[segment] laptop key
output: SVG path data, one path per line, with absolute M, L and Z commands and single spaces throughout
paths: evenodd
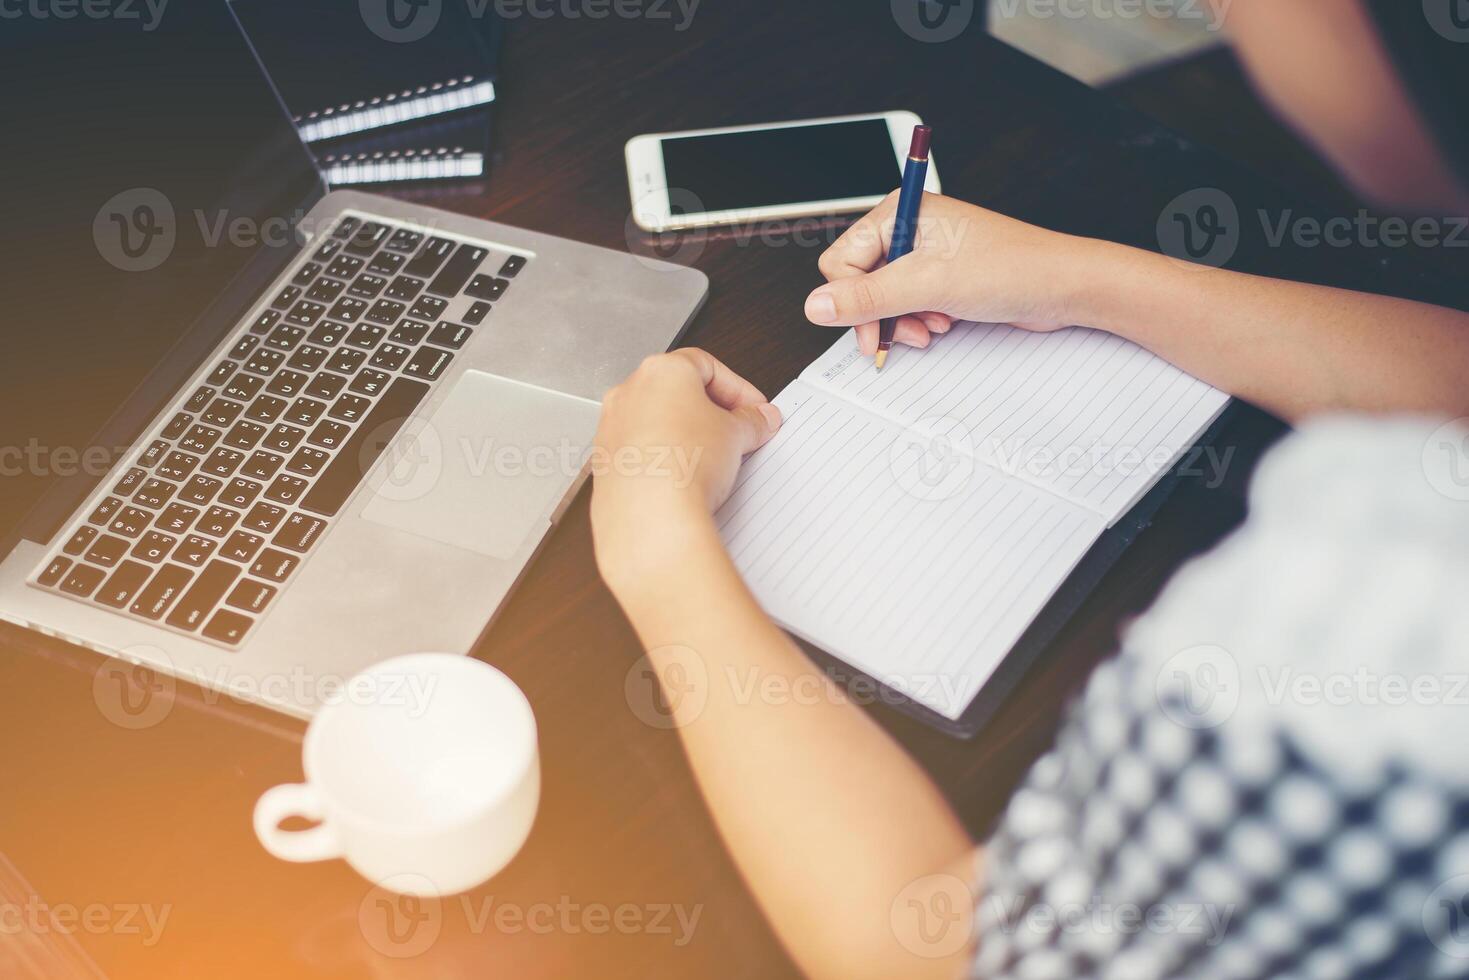
M 269 395 L 260 395 L 251 405 L 246 414 L 247 419 L 261 423 L 273 423 L 290 404 L 282 399 Z
M 240 339 L 227 355 L 231 359 L 238 362 L 242 361 L 259 345 L 259 337 L 246 335 Z
M 216 541 L 197 535 L 191 534 L 185 537 L 173 555 L 173 559 L 193 567 L 202 566 L 218 545 Z
M 431 388 L 425 383 L 400 377 L 394 380 L 334 458 L 324 473 L 318 477 L 301 504 L 304 509 L 325 516 L 334 516 L 361 482 L 363 477 Z
M 405 304 L 385 299 L 379 299 L 365 315 L 366 320 L 386 326 L 390 326 L 396 323 L 406 308 Z
M 149 479 L 139 490 L 133 498 L 134 502 L 153 510 L 161 509 L 177 489 L 176 485 L 157 479 Z
M 363 224 L 346 245 L 345 250 L 350 253 L 365 257 L 371 255 L 384 240 L 388 232 L 388 228 L 379 223 L 370 221 Z
M 348 390 L 355 393 L 371 397 L 381 392 L 391 379 L 391 375 L 384 372 L 367 369 L 357 374 L 354 378 Z
M 131 551 L 132 557 L 145 561 L 155 563 L 164 559 L 178 542 L 176 538 L 154 531 L 150 531 L 137 541 Z
M 283 312 L 291 307 L 297 301 L 301 294 L 300 288 L 295 286 L 286 286 L 271 304 L 275 310 Z
M 405 229 L 397 229 L 385 244 L 384 248 L 399 252 L 410 253 L 415 251 L 423 240 L 424 236 L 420 233 Z
M 189 529 L 201 512 L 197 509 L 176 503 L 170 505 L 158 518 L 154 523 L 156 527 L 173 534 L 181 534 Z
M 114 517 L 108 526 L 109 531 L 131 538 L 135 538 L 142 534 L 154 516 L 150 512 L 134 507 L 125 506 Z
M 224 447 L 218 447 L 201 466 L 201 471 L 222 478 L 230 477 L 245 459 L 244 453 Z
M 276 426 L 265 440 L 264 448 L 276 453 L 287 454 L 293 450 L 305 435 L 304 430 L 283 423 Z
M 200 424 L 196 424 L 178 441 L 179 448 L 192 453 L 201 454 L 208 452 L 217 442 L 222 435 L 222 431 Z
M 204 386 L 196 390 L 184 407 L 187 412 L 200 412 L 215 397 L 216 391 L 212 387 Z
M 314 476 L 325 468 L 330 459 L 330 454 L 317 449 L 304 446 L 299 448 L 287 466 L 288 471 L 307 477 Z
M 375 275 L 364 273 L 358 277 L 348 288 L 349 294 L 366 299 L 375 299 L 389 283 L 386 279 Z
M 137 462 L 140 467 L 150 468 L 164 458 L 164 454 L 171 448 L 168 442 L 160 439 L 152 442 L 138 458 Z
M 469 327 L 447 321 L 440 321 L 429 337 L 429 343 L 457 350 L 463 347 L 474 331 Z
M 102 535 L 92 546 L 85 557 L 87 561 L 105 568 L 111 568 L 128 553 L 129 545 L 127 540 L 109 535 Z
M 439 237 L 431 237 L 416 256 L 410 261 L 404 271 L 407 274 L 426 279 L 434 276 L 442 264 L 455 251 L 455 242 Z
M 277 476 L 265 493 L 265 498 L 277 503 L 290 505 L 296 503 L 307 489 L 307 481 L 283 473 Z
M 393 330 L 388 339 L 394 343 L 411 346 L 419 344 L 429 330 L 429 324 L 409 319 L 405 319 Z
M 295 513 L 290 516 L 272 539 L 272 545 L 299 553 L 305 553 L 316 541 L 326 526 L 326 521 L 305 514 Z
M 284 318 L 291 323 L 308 327 L 313 326 L 327 311 L 327 307 L 323 304 L 304 300 L 298 303 Z
M 244 509 L 252 504 L 263 488 L 262 484 L 241 478 L 234 478 L 219 499 L 221 504 L 234 508 Z
M 106 525 L 122 505 L 122 501 L 115 497 L 106 497 L 97 507 L 88 518 L 89 523 L 97 525 Z
M 453 358 L 452 354 L 447 351 L 425 346 L 417 351 L 404 369 L 404 374 L 427 380 L 435 380 L 441 375 Z
M 267 386 L 266 390 L 272 394 L 287 398 L 295 398 L 309 381 L 309 376 L 298 371 L 286 370 L 275 376 Z
M 326 368 L 335 373 L 349 375 L 355 372 L 366 359 L 365 353 L 357 350 L 338 349 Z
M 55 587 L 74 563 L 69 559 L 57 555 L 38 576 L 37 583 L 44 587 Z
M 301 286 L 306 286 L 311 284 L 321 270 L 322 265 L 312 262 L 308 262 L 300 268 L 293 278 L 291 283 Z
M 220 550 L 220 556 L 243 564 L 249 562 L 264 542 L 264 537 L 237 529 L 226 541 Z
M 517 255 L 513 255 L 508 258 L 499 271 L 498 275 L 505 278 L 513 278 L 518 274 L 528 261 L 525 256 Z
M 247 578 L 238 582 L 226 600 L 227 605 L 257 614 L 264 610 L 278 590 L 273 586 Z
M 342 445 L 350 431 L 350 426 L 346 424 L 324 419 L 315 428 L 307 439 L 308 443 L 328 450 L 337 448 Z
M 283 457 L 264 451 L 257 451 L 250 458 L 241 471 L 242 475 L 256 480 L 265 481 L 270 479 L 284 462 Z
M 286 414 L 285 421 L 304 428 L 312 426 L 320 417 L 326 406 L 323 402 L 304 397 L 296 400 Z
M 329 412 L 330 417 L 345 422 L 354 423 L 360 420 L 371 404 L 367 399 L 348 394 L 344 394 L 338 399 Z
M 200 417 L 201 421 L 209 425 L 221 428 L 228 428 L 244 409 L 245 405 L 221 398 L 214 400 Z
M 453 255 L 427 288 L 427 292 L 446 298 L 456 297 L 488 254 L 488 250 L 478 246 L 463 244 L 458 247 Z
M 363 267 L 363 260 L 349 255 L 338 255 L 326 269 L 324 275 L 333 279 L 346 281 L 354 277 Z
M 240 573 L 239 567 L 221 559 L 210 562 L 197 577 L 166 620 L 168 624 L 177 628 L 189 630 L 197 629 L 221 601 Z
M 122 479 L 114 486 L 113 493 L 123 497 L 130 496 L 142 484 L 148 472 L 141 468 L 135 467 L 129 469 Z
M 209 503 L 224 485 L 221 481 L 202 475 L 195 475 L 181 489 L 178 494 L 178 500 L 194 505 L 202 506 Z
M 347 340 L 347 344 L 366 350 L 371 350 L 379 343 L 386 333 L 385 327 L 365 323 L 357 326 Z
M 159 569 L 131 605 L 130 612 L 152 620 L 159 620 L 178 598 L 193 576 L 189 569 L 177 565 L 167 564 Z
M 503 295 L 509 284 L 508 280 L 483 275 L 479 275 L 474 277 L 464 291 L 468 295 L 477 299 L 492 301 L 500 299 Z
M 388 277 L 396 275 L 406 260 L 405 255 L 387 251 L 380 251 L 372 259 L 367 266 L 367 271 L 376 275 Z
M 356 232 L 360 224 L 360 220 L 354 217 L 348 216 L 344 216 L 332 233 L 334 238 L 343 240 L 350 239 Z
M 261 348 L 254 352 L 244 366 L 244 370 L 264 376 L 269 376 L 285 361 L 285 355 L 278 351 Z
M 229 534 L 241 516 L 239 512 L 224 507 L 212 506 L 200 520 L 195 530 L 205 535 L 216 538 L 222 538 Z
M 299 326 L 293 326 L 289 324 L 281 324 L 263 341 L 266 345 L 281 351 L 291 351 L 306 337 L 306 330 Z
M 286 509 L 264 502 L 258 502 L 244 518 L 241 527 L 247 530 L 264 534 L 268 534 L 274 531 L 286 514 Z
M 410 309 L 408 315 L 417 319 L 431 321 L 437 319 L 447 307 L 447 302 L 442 299 L 424 294 L 417 300 Z
M 335 302 L 346 287 L 346 283 L 335 279 L 321 278 L 306 293 L 306 299 L 323 304 L 331 304 Z
M 405 275 L 399 275 L 389 284 L 384 295 L 388 298 L 408 302 L 414 300 L 422 290 L 425 284 L 423 280 Z
M 412 353 L 408 348 L 395 344 L 389 343 L 379 348 L 368 364 L 373 368 L 391 371 L 397 370 Z
M 254 422 L 246 420 L 240 420 L 224 437 L 223 444 L 235 449 L 248 450 L 253 449 L 267 431 L 264 427 Z
M 61 583 L 61 589 L 68 593 L 82 597 L 89 596 L 101 583 L 106 576 L 104 570 L 85 565 L 79 564 L 74 567 Z
M 328 320 L 324 320 L 314 328 L 308 338 L 309 342 L 327 348 L 334 347 L 346 336 L 350 329 L 345 325 Z
M 220 362 L 206 379 L 206 383 L 216 386 L 221 386 L 232 376 L 237 367 L 235 363 L 228 360 Z
M 262 335 L 269 333 L 280 319 L 280 313 L 272 310 L 263 313 L 254 321 L 249 329 L 252 334 Z
M 203 635 L 208 639 L 231 645 L 236 645 L 241 642 L 253 624 L 251 618 L 228 610 L 222 609 L 215 613 L 203 630 Z
M 481 324 L 487 315 L 492 311 L 492 304 L 482 301 L 476 301 L 468 310 L 462 318 L 466 324 L 473 326 L 477 326 Z
M 249 402 L 260 390 L 264 384 L 264 379 L 250 374 L 237 374 L 222 391 L 225 396 L 241 402 Z
M 200 461 L 200 457 L 186 453 L 176 451 L 169 454 L 158 466 L 155 472 L 161 477 L 172 481 L 181 482 L 189 476 Z
M 188 413 L 180 412 L 174 417 L 164 429 L 161 434 L 163 438 L 171 440 L 177 438 L 194 419 Z
M 98 533 L 95 527 L 83 526 L 77 529 L 62 550 L 69 555 L 80 555 L 96 537 Z
M 310 345 L 306 345 L 297 350 L 287 363 L 287 367 L 300 371 L 311 372 L 317 371 L 330 355 L 328 350 Z
M 323 371 L 315 376 L 305 390 L 305 395 L 311 398 L 327 401 L 334 399 L 341 391 L 347 382 L 346 378 L 340 375 Z
M 96 595 L 95 600 L 105 606 L 120 609 L 126 606 L 142 587 L 154 570 L 146 565 L 132 561 L 124 561 L 119 565 Z
M 354 322 L 359 319 L 368 308 L 367 302 L 351 297 L 343 297 L 333 306 L 327 315 L 331 319 L 349 322 Z
M 295 556 L 273 548 L 266 548 L 252 566 L 249 572 L 250 575 L 277 583 L 284 582 L 301 560 Z
M 334 256 L 337 256 L 344 242 L 337 240 L 328 240 L 314 253 L 313 258 L 319 261 L 323 262 L 332 260 Z

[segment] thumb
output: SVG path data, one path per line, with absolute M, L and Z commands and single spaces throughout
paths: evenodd
M 811 322 L 823 325 L 850 326 L 924 310 L 936 309 L 935 297 L 921 284 L 916 262 L 899 260 L 867 274 L 834 280 L 816 289 L 806 300 L 805 313 Z
M 774 435 L 781 425 L 781 415 L 779 409 L 766 401 L 757 405 L 747 404 L 733 410 L 729 413 L 736 426 L 736 442 L 742 455 L 751 453 L 762 446 Z

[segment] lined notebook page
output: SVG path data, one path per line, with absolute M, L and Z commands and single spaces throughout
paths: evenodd
M 802 373 L 803 380 L 902 425 L 922 430 L 940 424 L 953 444 L 1009 474 L 1033 482 L 1092 509 L 1114 524 L 1181 456 L 1226 406 L 1229 397 L 1141 348 L 1113 335 L 1075 327 L 1044 335 L 1002 325 L 960 323 L 925 352 L 896 346 L 881 373 L 859 354 L 851 332 Z
M 962 455 L 934 457 L 925 441 L 912 439 L 900 426 L 798 381 L 775 399 L 786 418 L 779 435 L 748 460 L 717 520 L 733 559 L 765 610 L 790 630 L 948 718 L 955 720 L 1104 528 L 1104 520 L 1089 510 Z

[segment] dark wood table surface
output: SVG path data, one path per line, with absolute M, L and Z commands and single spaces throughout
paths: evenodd
M 268 785 L 300 779 L 300 723 L 158 681 L 140 727 L 119 714 L 95 679 L 102 658 L 14 629 L 0 631 L 0 848 L 28 901 L 63 912 L 103 906 L 100 929 L 73 924 L 58 941 L 114 977 L 777 977 L 794 973 L 726 855 L 690 774 L 676 734 L 642 723 L 623 690 L 641 650 L 594 569 L 584 491 L 477 652 L 524 688 L 540 722 L 544 791 L 537 825 L 526 848 L 507 871 L 471 895 L 399 908 L 394 932 L 366 882 L 338 862 L 296 867 L 267 857 L 249 827 L 252 803 Z M 947 43 L 920 42 L 903 33 L 883 0 L 803 0 L 797 4 L 708 0 L 682 31 L 676 5 L 641 6 L 672 18 L 518 18 L 509 27 L 491 173 L 483 182 L 397 192 L 419 202 L 615 248 L 663 254 L 709 273 L 712 296 L 687 336 L 773 395 L 836 338 L 802 319 L 802 298 L 820 281 L 815 260 L 835 229 L 775 226 L 754 234 L 651 243 L 630 232 L 622 144 L 642 132 L 904 108 L 919 112 L 937 130 L 936 156 L 947 192 L 1048 226 L 1158 248 L 1158 216 L 1184 190 L 1223 188 L 1247 216 L 1257 208 L 1311 210 L 1247 173 L 971 28 Z M 1249 408 L 1237 412 L 1212 447 L 1225 472 L 1190 475 L 985 732 L 967 743 L 932 732 L 883 707 L 872 710 L 935 776 L 976 835 L 982 834 L 1029 763 L 1046 748 L 1066 700 L 1170 572 L 1239 522 L 1250 467 L 1282 427 Z M 1276 248 L 1247 220 L 1232 268 L 1431 297 L 1441 287 L 1367 250 Z

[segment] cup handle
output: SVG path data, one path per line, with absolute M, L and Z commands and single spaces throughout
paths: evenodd
M 308 784 L 280 784 L 266 791 L 258 800 L 253 813 L 254 830 L 261 843 L 269 853 L 282 860 L 299 863 L 311 862 L 341 857 L 341 846 L 331 828 L 326 823 L 301 831 L 284 831 L 278 824 L 288 816 L 298 816 L 314 820 L 322 820 L 323 812 L 320 796 L 316 789 Z

